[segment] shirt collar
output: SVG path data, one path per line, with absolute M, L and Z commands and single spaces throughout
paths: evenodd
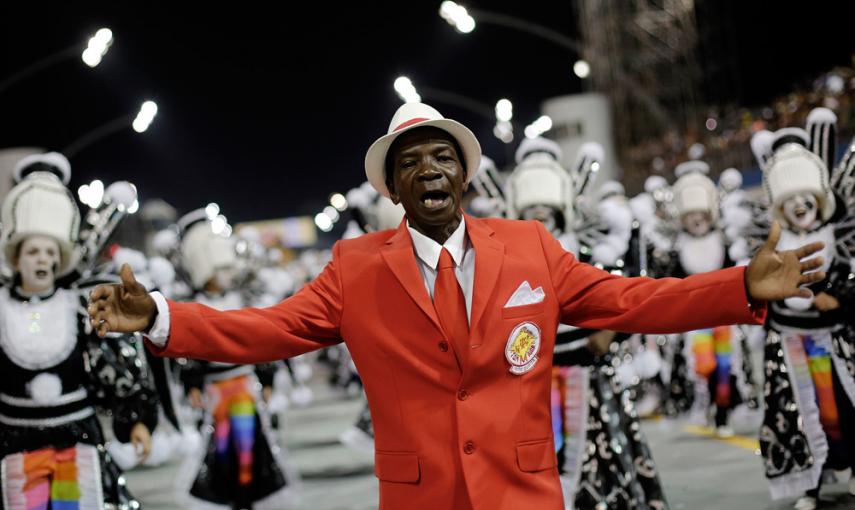
M 432 239 L 422 234 L 410 226 L 409 221 L 407 225 L 416 254 L 425 264 L 434 269 L 437 267 L 442 248 L 446 248 L 452 256 L 456 266 L 460 266 L 462 264 L 466 246 L 466 237 L 465 220 L 462 216 L 460 224 L 442 246 Z

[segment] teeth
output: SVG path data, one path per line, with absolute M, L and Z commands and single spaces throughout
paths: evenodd
M 444 201 L 444 199 L 440 199 L 424 198 L 423 203 L 428 207 L 432 207 L 441 205 Z

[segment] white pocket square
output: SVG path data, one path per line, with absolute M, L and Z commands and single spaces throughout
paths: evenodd
M 545 294 L 541 286 L 533 290 L 528 281 L 523 281 L 523 283 L 519 286 L 505 305 L 504 307 L 508 308 L 533 304 L 539 303 L 543 301 L 545 297 Z

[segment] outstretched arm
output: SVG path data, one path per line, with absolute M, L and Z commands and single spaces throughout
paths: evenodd
M 667 278 L 660 279 L 619 277 L 579 262 L 562 248 L 541 226 L 537 227 L 549 266 L 553 284 L 561 309 L 562 322 L 582 327 L 640 333 L 671 333 L 735 323 L 760 323 L 765 317 L 765 302 L 783 299 L 792 296 L 810 294 L 809 290 L 799 286 L 824 279 L 824 273 L 811 271 L 821 266 L 822 260 L 818 256 L 801 262 L 822 248 L 821 242 L 790 251 L 775 252 L 781 228 L 776 224 L 763 248 L 757 254 L 747 268 L 740 267 L 691 276 L 685 279 Z
M 252 364 L 280 360 L 340 342 L 339 328 L 342 304 L 340 282 L 337 266 L 338 247 L 334 247 L 334 260 L 329 263 L 320 276 L 294 296 L 268 308 L 250 308 L 228 311 L 219 311 L 201 304 L 169 302 L 169 336 L 164 348 L 149 343 L 149 348 L 159 355 L 194 358 L 215 361 Z M 93 328 L 102 336 L 111 331 L 149 331 L 158 312 L 154 300 L 134 278 L 131 269 L 125 265 L 122 269 L 122 284 L 99 286 L 92 292 L 88 309 Z

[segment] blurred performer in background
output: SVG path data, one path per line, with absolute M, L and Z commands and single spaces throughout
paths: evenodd
M 179 393 L 171 382 L 170 360 L 154 357 L 146 350 L 146 372 L 157 393 L 159 407 L 158 416 L 158 426 L 152 435 L 151 453 L 143 460 L 137 455 L 133 444 L 115 440 L 108 443 L 107 451 L 121 468 L 127 471 L 139 466 L 156 467 L 177 459 L 184 459 L 198 448 L 200 437 L 198 430 L 194 426 L 183 425 L 179 419 L 180 406 L 176 397 Z M 118 279 L 118 271 L 124 264 L 128 264 L 140 278 L 140 282 L 148 289 L 171 293 L 170 289 L 175 281 L 175 269 L 169 261 L 159 256 L 148 258 L 141 252 L 112 245 L 109 251 L 112 255 L 107 277 L 113 280 Z
M 0 450 L 0 475 L 2 479 L 2 509 L 11 510 L 139 508 L 124 484 L 119 470 L 104 448 L 105 439 L 95 410 L 97 404 L 111 411 L 113 433 L 118 440 L 132 443 L 138 456 L 144 459 L 150 451 L 152 430 L 157 422 L 156 397 L 143 376 L 133 342 L 123 335 L 104 341 L 93 334 L 85 316 L 86 292 L 57 286 L 57 279 L 76 270 L 77 254 L 75 249 L 81 220 L 77 205 L 66 186 L 70 177 L 70 164 L 61 154 L 51 153 L 24 158 L 15 169 L 16 186 L 8 194 L 2 206 L 2 250 L 15 275 L 0 288 Z
M 816 239 L 825 242 L 822 271 L 826 271 L 826 278 L 810 286 L 814 296 L 808 298 L 794 297 L 770 303 L 765 350 L 765 417 L 760 434 L 761 448 L 773 498 L 800 497 L 794 506 L 799 510 L 810 510 L 817 507 L 824 470 L 843 470 L 855 467 L 855 334 L 852 320 L 855 302 L 855 280 L 850 279 L 855 217 L 855 145 L 851 146 L 831 179 L 829 173 L 835 158 L 836 116 L 829 109 L 817 108 L 808 115 L 808 131 L 798 128 L 784 128 L 774 133 L 758 132 L 752 139 L 752 148 L 763 170 L 763 183 L 769 205 L 768 216 L 785 227 L 778 245 L 779 250 Z M 855 481 L 849 480 L 849 490 L 855 496 Z M 763 228 L 756 230 L 755 243 L 763 233 Z
M 722 325 L 714 328 L 688 332 L 677 340 L 672 359 L 671 386 L 676 389 L 671 396 L 675 398 L 686 398 L 685 402 L 673 402 L 673 409 L 686 409 L 691 405 L 693 421 L 703 425 L 707 425 L 710 406 L 714 407 L 714 423 L 719 437 L 730 437 L 735 434 L 729 424 L 730 411 L 744 402 L 753 401 L 755 390 L 749 377 L 751 360 L 743 335 L 737 326 Z M 656 275 L 680 277 L 712 271 L 734 265 L 729 252 L 730 244 L 721 225 L 720 192 L 709 176 L 709 166 L 703 161 L 696 160 L 682 163 L 674 170 L 678 178 L 672 189 L 676 225 L 668 230 L 675 232 L 670 250 L 651 257 Z
M 619 343 L 631 335 L 618 335 L 610 331 L 573 328 L 560 324 L 556 338 L 551 399 L 554 437 L 566 508 L 668 509 L 651 454 L 641 430 L 629 390 L 621 383 L 616 370 L 622 356 L 610 354 L 610 345 L 617 353 Z M 623 187 L 614 182 L 605 183 L 595 194 L 594 182 L 603 158 L 602 150 L 597 144 L 584 144 L 570 173 L 559 164 L 561 153 L 556 143 L 545 139 L 525 139 L 518 150 L 518 165 L 508 179 L 506 195 L 509 218 L 538 219 L 569 250 L 581 259 L 618 273 L 625 267 L 632 227 L 632 215 L 623 193 Z
M 482 154 L 479 169 L 473 177 L 471 183 L 471 187 L 474 191 L 474 195 L 470 201 L 468 208 L 475 217 L 501 217 L 507 210 L 504 191 L 504 179 L 492 159 Z
M 269 415 L 262 395 L 267 394 L 272 386 L 275 365 L 269 364 L 258 366 L 189 360 L 181 373 L 191 404 L 204 410 L 201 449 L 185 461 L 178 476 L 179 496 L 187 508 L 280 509 L 293 508 L 296 504 L 298 480 L 297 474 L 286 462 L 286 452 L 279 446 L 271 427 Z M 236 275 L 236 255 L 234 239 L 221 232 L 215 232 L 213 219 L 204 208 L 184 215 L 178 222 L 180 237 L 180 265 L 196 292 L 194 300 L 219 310 L 237 309 L 244 305 L 240 290 L 233 288 Z
M 688 408 L 690 401 L 681 397 L 689 390 L 678 382 L 672 385 L 671 370 L 679 335 L 671 335 L 648 335 L 643 338 L 641 347 L 633 363 L 633 376 L 638 376 L 639 380 L 635 387 L 638 398 L 637 406 L 639 414 L 644 417 L 652 416 L 660 412 L 674 416 L 678 410 L 674 408 L 675 402 L 682 403 Z M 664 226 L 672 224 L 663 220 L 674 216 L 673 209 L 673 193 L 666 179 L 660 175 L 651 175 L 645 181 L 643 191 L 627 201 L 634 219 L 632 254 L 636 254 L 639 274 L 645 276 L 656 276 L 656 269 L 654 257 L 670 253 L 674 232 L 662 232 Z M 684 383 L 688 380 L 683 378 Z

